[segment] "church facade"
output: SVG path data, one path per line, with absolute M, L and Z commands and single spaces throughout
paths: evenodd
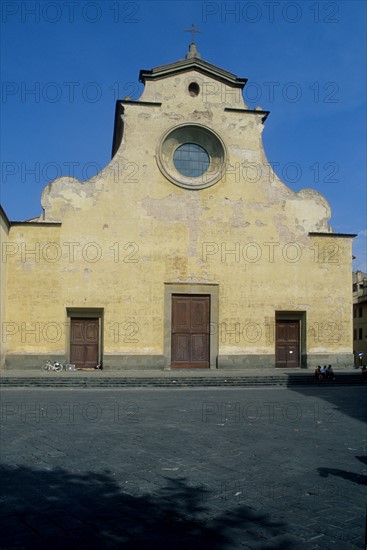
M 201 59 L 193 43 L 185 59 L 139 73 L 145 88 L 139 100 L 123 99 L 116 104 L 112 160 L 106 168 L 85 183 L 65 176 L 49 183 L 42 194 L 42 216 L 29 222 L 10 222 L 1 210 L 2 252 L 2 368 L 37 368 L 48 358 L 70 362 L 81 368 L 103 363 L 105 369 L 218 368 L 222 369 L 271 368 L 313 368 L 318 364 L 330 363 L 335 367 L 353 365 L 351 235 L 333 233 L 329 223 L 331 211 L 326 199 L 314 189 L 293 192 L 278 178 L 267 159 L 261 142 L 267 111 L 247 108 L 242 96 L 246 80 Z

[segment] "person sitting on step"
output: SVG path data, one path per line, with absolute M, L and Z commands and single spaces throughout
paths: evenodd
M 326 372 L 326 378 L 335 381 L 335 378 L 333 370 L 331 365 L 329 365 Z
M 320 371 L 323 378 L 326 379 L 327 377 L 327 368 L 325 364 L 321 369 Z
M 323 380 L 323 376 L 321 372 L 321 367 L 319 364 L 315 371 L 315 377 L 318 381 L 322 381 Z

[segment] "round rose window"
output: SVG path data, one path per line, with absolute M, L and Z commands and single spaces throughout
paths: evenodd
M 207 171 L 210 163 L 209 155 L 205 149 L 199 145 L 194 143 L 185 143 L 176 149 L 173 155 L 173 163 L 178 172 L 187 177 L 200 177 Z
M 198 124 L 183 124 L 167 131 L 160 140 L 157 149 L 157 163 L 163 175 L 173 183 L 187 189 L 200 189 L 208 187 L 217 182 L 222 176 L 224 171 L 226 154 L 224 144 L 218 135 L 212 130 Z

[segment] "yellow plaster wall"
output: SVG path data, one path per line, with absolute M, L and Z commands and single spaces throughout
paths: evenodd
M 7 322 L 45 326 L 49 323 L 58 323 L 63 336 L 55 342 L 42 337 L 38 343 L 32 335 L 23 336 L 21 330 L 6 339 L 7 353 L 68 353 L 68 327 L 67 308 L 103 308 L 103 350 L 105 355 L 126 354 L 162 354 L 164 346 L 164 283 L 219 283 L 219 354 L 274 354 L 274 324 L 276 311 L 305 311 L 307 318 L 307 352 L 350 353 L 352 348 L 351 289 L 351 240 L 346 238 L 309 236 L 308 232 L 329 232 L 330 207 L 324 198 L 314 190 L 291 191 L 272 171 L 263 150 L 261 136 L 264 127 L 259 114 L 223 111 L 225 107 L 246 109 L 239 91 L 193 72 L 148 83 L 140 100 L 162 102 L 162 107 L 143 105 L 126 105 L 124 117 L 125 131 L 121 146 L 109 165 L 97 176 L 84 183 L 63 177 L 48 185 L 43 193 L 44 221 L 61 222 L 61 226 L 31 225 L 11 228 L 10 240 L 21 247 L 23 241 L 29 249 L 41 247 L 39 262 L 30 254 L 22 259 L 21 254 L 10 258 L 7 304 Z M 199 123 L 219 134 L 226 147 L 226 168 L 222 179 L 213 186 L 200 190 L 187 190 L 174 185 L 162 175 L 156 161 L 157 145 L 168 130 L 182 123 Z M 220 91 L 192 98 L 187 92 L 187 84 L 197 79 L 202 89 Z M 62 254 L 55 262 L 44 257 L 42 250 L 52 251 L 49 242 Z
M 17 353 L 63 353 L 65 346 L 65 334 L 62 284 L 63 259 L 57 257 L 60 251 L 59 240 L 59 226 L 52 227 L 41 225 L 23 223 L 25 224 L 11 226 L 8 243 L 10 247 L 6 260 L 8 270 L 6 320 L 3 330 L 3 342 L 7 354 Z
M 9 224 L 2 210 L 0 210 L 0 274 L 0 301 L 1 299 L 0 308 L 0 326 L 1 330 L 0 341 L 0 368 L 3 368 L 5 363 L 5 355 L 3 333 L 6 311 L 6 298 L 7 276 L 7 264 L 6 260 L 8 236 L 9 232 Z

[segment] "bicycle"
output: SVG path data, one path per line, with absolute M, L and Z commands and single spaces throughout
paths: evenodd
M 56 362 L 51 362 L 50 360 L 46 360 L 48 361 L 43 365 L 41 370 L 44 371 L 54 371 L 59 372 L 63 370 L 64 368 L 63 364 L 60 363 L 55 361 Z

